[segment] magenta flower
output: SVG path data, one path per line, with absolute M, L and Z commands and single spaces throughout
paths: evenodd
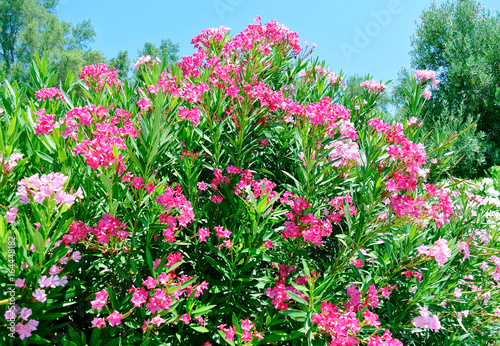
M 157 283 L 157 280 L 153 279 L 152 277 L 148 276 L 147 280 L 145 280 L 142 284 L 148 288 L 148 289 L 152 289 L 156 287 Z
M 206 183 L 202 181 L 200 182 L 198 182 L 197 185 L 199 190 L 201 191 L 205 191 L 207 187 Z
M 133 294 L 131 301 L 136 307 L 141 307 L 147 300 L 147 299 L 149 292 L 144 289 L 144 287 L 140 287 L 142 288 L 139 290 L 136 289 Z
M 145 185 L 142 177 L 133 177 L 132 180 L 131 186 L 136 188 L 139 189 Z
M 179 320 L 185 322 L 183 323 L 189 324 L 191 319 L 190 314 L 183 314 L 179 319 Z
M 206 241 L 207 237 L 211 236 L 210 235 L 210 232 L 208 228 L 204 227 L 199 229 L 199 241 L 201 242 Z
M 147 111 L 151 108 L 151 104 L 149 99 L 144 97 L 139 101 L 135 103 L 142 109 L 140 110 L 143 110 Z
M 55 88 L 42 88 L 44 89 L 37 90 L 35 93 L 35 97 L 37 97 L 38 101 L 46 101 L 48 98 L 50 102 L 54 98 L 59 101 L 64 101 L 63 92 L 62 90 Z
M 100 310 L 106 305 L 108 296 L 109 296 L 105 289 L 100 290 L 102 291 L 96 293 L 96 299 L 90 302 L 93 310 Z
M 115 309 L 111 315 L 106 318 L 107 319 L 109 324 L 112 327 L 121 324 L 122 315 L 118 312 Z
M 144 189 L 149 193 L 147 194 L 151 194 L 154 191 L 155 187 L 155 185 L 150 182 L 147 186 L 144 187 Z
M 157 327 L 160 327 L 161 324 L 167 322 L 160 316 L 162 315 L 157 315 L 151 319 L 150 324 L 156 324 Z

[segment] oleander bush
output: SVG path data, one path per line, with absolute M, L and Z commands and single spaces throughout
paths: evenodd
M 370 79 L 360 84 L 364 92 L 355 96 L 345 93 L 343 80 L 311 55 L 314 48 L 301 47 L 298 34 L 273 21 L 262 24 L 259 19 L 233 38 L 226 27 L 205 30 L 191 41 L 197 52 L 170 66 L 149 55 L 138 59 L 134 80 L 118 80 L 117 71 L 102 64 L 83 67 L 79 81 L 68 77 L 63 85 L 55 86 L 56 74 L 46 59 L 36 58 L 30 69 L 30 85 L 3 81 L 1 92 L 0 162 L 2 169 L 0 192 L 2 253 L 1 277 L 5 295 L 0 302 L 4 318 L 0 336 L 1 344 L 122 345 L 494 345 L 500 334 L 500 308 L 498 284 L 500 277 L 498 170 L 482 181 L 462 181 L 446 174 L 452 164 L 446 150 L 456 139 L 448 139 L 429 152 L 418 141 L 422 106 L 438 85 L 434 71 L 418 71 L 408 76 L 404 90 L 410 117 L 399 124 L 376 107 L 387 86 Z

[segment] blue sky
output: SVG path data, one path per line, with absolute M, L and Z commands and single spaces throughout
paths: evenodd
M 312 1 L 286 0 L 200 0 L 196 1 L 148 0 L 61 0 L 58 9 L 59 18 L 74 23 L 90 18 L 98 34 L 91 47 L 103 51 L 107 58 L 116 56 L 119 51 L 127 50 L 131 58 L 135 60 L 139 49 L 147 42 L 152 42 L 158 45 L 162 38 L 169 38 L 174 42 L 180 44 L 180 56 L 193 54 L 193 49 L 190 40 L 204 29 L 223 25 L 231 28 L 234 35 L 250 24 L 256 15 L 260 15 L 263 21 L 276 20 L 299 34 L 302 42 L 307 41 L 317 43 L 316 54 L 329 65 L 334 72 L 342 71 L 346 74 L 371 74 L 375 79 L 385 81 L 396 78 L 401 67 L 410 67 L 410 39 L 416 28 L 416 24 L 422 11 L 431 4 L 431 0 L 320 0 Z M 499 0 L 481 0 L 485 7 L 495 10 L 500 10 Z M 437 0 L 439 5 L 444 0 Z

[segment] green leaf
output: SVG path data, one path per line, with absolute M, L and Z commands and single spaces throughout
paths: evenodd
M 206 328 L 202 326 L 199 326 L 191 324 L 189 326 L 194 330 L 199 332 L 202 333 L 206 333 L 210 331 Z
M 39 231 L 35 231 L 34 233 L 34 237 L 33 242 L 36 252 L 42 256 L 44 255 L 45 251 L 45 241 L 43 238 L 43 237 Z

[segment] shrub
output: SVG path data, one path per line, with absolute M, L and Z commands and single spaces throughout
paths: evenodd
M 432 79 L 411 77 L 407 88 L 412 117 L 398 124 L 377 117 L 376 105 L 386 86 L 376 81 L 364 82 L 361 96 L 344 95 L 342 80 L 316 61 L 307 58 L 311 51 L 300 47 L 298 35 L 274 21 L 263 24 L 259 20 L 232 38 L 226 28 L 205 30 L 191 41 L 198 51 L 171 67 L 152 59 L 143 59 L 136 82 L 119 81 L 116 70 L 102 64 L 83 67 L 80 83 L 67 79 L 63 90 L 51 89 L 52 71 L 45 60 L 31 67 L 36 90 L 6 83 L 2 89 L 4 110 L 0 132 L 3 174 L 0 183 L 0 203 L 6 212 L 0 223 L 3 247 L 2 282 L 11 282 L 15 305 L 4 299 L 6 326 L 1 335 L 3 343 L 99 344 L 233 344 L 388 345 L 468 342 L 483 343 L 495 340 L 498 329 L 496 230 L 483 227 L 491 206 L 478 206 L 479 198 L 454 181 L 444 182 L 438 179 L 444 168 L 443 146 L 430 153 L 417 141 L 422 96 Z

